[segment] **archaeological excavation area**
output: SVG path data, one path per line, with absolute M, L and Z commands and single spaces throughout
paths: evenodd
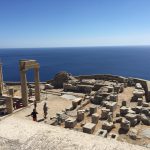
M 20 73 L 20 82 L 7 82 L 3 81 L 2 63 L 0 66 L 0 116 L 1 120 L 10 115 L 26 120 L 32 120 L 32 117 L 26 117 L 33 110 L 33 102 L 37 101 L 38 123 L 55 126 L 69 130 L 71 130 L 90 135 L 91 134 L 97 137 L 101 137 L 106 139 L 110 139 L 142 146 L 145 147 L 150 148 L 150 81 L 141 79 L 110 75 L 88 75 L 74 76 L 71 74 L 63 71 L 55 75 L 53 79 L 44 82 L 40 82 L 39 70 L 40 66 L 38 62 L 34 60 L 20 60 L 18 66 Z M 28 82 L 26 76 L 26 72 L 30 69 L 34 69 L 34 82 Z M 48 115 L 46 119 L 43 119 L 43 104 L 46 102 L 48 106 Z

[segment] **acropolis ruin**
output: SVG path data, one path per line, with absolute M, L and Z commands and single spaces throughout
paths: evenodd
M 129 149 L 142 150 L 150 148 L 150 81 L 142 79 L 112 75 L 101 74 L 97 75 L 86 75 L 74 76 L 70 73 L 63 71 L 55 75 L 54 78 L 44 82 L 40 82 L 39 69 L 40 71 L 40 64 L 35 60 L 20 60 L 19 62 L 18 69 L 20 73 L 20 82 L 11 82 L 3 81 L 3 64 L 0 64 L 0 142 L 0 148 L 5 149 L 64 149 L 68 147 L 68 149 L 112 149 Z M 30 69 L 34 69 L 34 82 L 27 82 L 26 72 Z M 32 121 L 32 117 L 30 115 L 33 109 L 35 100 L 37 103 L 37 122 Z M 43 107 L 44 103 L 47 103 L 48 109 L 47 119 L 43 119 Z M 29 88 L 33 92 L 29 97 Z M 42 143 L 40 146 L 40 140 Z

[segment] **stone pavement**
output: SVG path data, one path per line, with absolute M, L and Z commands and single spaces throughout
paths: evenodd
M 20 118 L 15 115 L 6 118 L 0 121 L 0 149 L 3 150 L 44 150 L 96 150 L 147 150 L 146 148 L 138 146 L 112 140 L 105 139 L 94 135 L 90 135 L 83 133 L 71 130 L 44 124 L 42 123 L 34 122 L 30 120 Z

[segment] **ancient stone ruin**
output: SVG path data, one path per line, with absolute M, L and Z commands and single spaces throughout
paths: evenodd
M 28 106 L 29 100 L 28 96 L 28 92 L 27 83 L 28 83 L 26 77 L 26 72 L 30 69 L 34 69 L 35 88 L 35 99 L 38 103 L 40 100 L 40 89 L 39 72 L 39 64 L 34 60 L 20 60 L 19 63 L 20 77 L 21 82 L 20 83 L 21 87 L 21 91 L 17 91 L 21 93 L 20 96 L 15 96 L 14 92 L 15 93 L 16 92 L 13 87 L 8 88 L 5 84 L 5 89 L 4 86 L 3 75 L 2 68 L 2 64 L 0 64 L 0 99 L 1 108 L 0 109 L 0 113 L 1 115 L 10 114 L 17 109 Z
M 143 126 L 150 126 L 150 82 L 145 80 L 132 78 L 127 78 L 118 76 L 108 75 L 98 75 L 80 76 L 74 77 L 68 73 L 64 73 L 61 80 L 59 75 L 63 74 L 61 73 L 55 76 L 54 80 L 48 81 L 48 84 L 54 86 L 54 89 L 60 87 L 58 88 L 63 88 L 63 92 L 61 92 L 61 95 L 70 94 L 75 94 L 76 92 L 77 97 L 72 100 L 72 106 L 67 107 L 62 113 L 67 116 L 67 119 L 62 122 L 58 125 L 63 127 L 65 123 L 65 128 L 71 128 L 75 130 L 90 134 L 94 134 L 98 136 L 101 136 L 105 138 L 117 139 L 121 140 L 121 134 L 125 134 L 127 138 L 134 140 L 139 136 L 137 130 L 141 130 Z M 59 80 L 62 86 L 57 86 L 56 81 L 56 76 L 59 76 Z M 136 129 L 134 133 L 132 131 L 136 126 Z M 83 96 L 79 96 L 81 92 Z
M 140 138 L 143 129 L 148 129 L 150 125 L 150 81 L 140 79 L 132 78 L 128 78 L 120 76 L 106 75 L 96 75 L 74 76 L 69 73 L 63 71 L 55 75 L 54 79 L 41 83 L 39 77 L 39 63 L 35 60 L 19 60 L 19 66 L 20 76 L 21 78 L 20 83 L 16 84 L 8 83 L 4 85 L 2 69 L 2 64 L 0 64 L 0 113 L 2 117 L 8 114 L 12 114 L 18 109 L 26 108 L 26 106 L 32 106 L 34 101 L 38 102 L 40 106 L 43 100 L 49 103 L 49 109 L 56 110 L 59 105 L 59 102 L 55 103 L 55 99 L 66 100 L 70 102 L 70 105 L 65 106 L 61 104 L 63 109 L 52 116 L 52 115 L 43 121 L 44 123 L 81 132 L 89 134 L 93 134 L 105 138 L 129 142 L 138 144 L 143 146 L 143 139 Z M 29 84 L 26 77 L 26 72 L 30 69 L 34 69 L 34 83 Z M 28 94 L 30 89 L 34 90 L 32 98 L 29 99 Z M 150 140 L 144 137 L 144 140 L 147 144 Z M 55 105 L 53 109 L 51 104 Z M 55 97 L 51 98 L 52 95 L 55 95 Z M 137 138 L 138 142 L 136 143 Z

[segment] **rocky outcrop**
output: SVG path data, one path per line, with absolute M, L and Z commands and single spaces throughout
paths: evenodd
M 69 79 L 69 73 L 68 73 L 64 71 L 57 73 L 54 78 L 52 82 L 52 85 L 56 88 L 63 88 L 63 83 L 67 83 Z

